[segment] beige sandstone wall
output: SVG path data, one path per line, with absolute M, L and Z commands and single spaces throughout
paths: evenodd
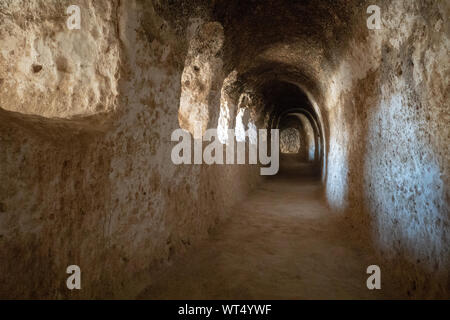
M 448 3 L 432 1 L 387 1 L 381 8 L 383 24 L 383 30 L 370 30 L 361 27 L 345 49 L 344 57 L 332 75 L 327 89 L 325 105 L 329 114 L 330 133 L 328 158 L 327 197 L 331 207 L 349 213 L 358 229 L 363 224 L 380 252 L 384 268 L 393 268 L 406 284 L 405 293 L 411 297 L 439 297 L 448 292 L 449 284 L 450 250 L 448 170 L 449 148 L 448 80 L 449 74 Z M 361 26 L 366 22 L 362 18 Z
M 148 271 L 154 266 L 169 263 L 174 255 L 181 253 L 207 235 L 210 228 L 227 215 L 227 210 L 256 184 L 259 178 L 257 169 L 244 166 L 204 166 L 194 165 L 176 166 L 171 163 L 171 132 L 179 127 L 178 113 L 181 90 L 181 78 L 188 46 L 186 34 L 181 30 L 175 30 L 153 10 L 151 2 L 133 1 L 122 2 L 114 1 L 77 1 L 82 10 L 82 30 L 65 30 L 65 9 L 68 1 L 6 1 L 0 5 L 1 32 L 8 35 L 1 38 L 0 71 L 0 147 L 1 151 L 0 182 L 0 256 L 0 298 L 50 298 L 113 297 L 137 274 Z M 82 291 L 71 293 L 65 286 L 67 265 L 78 264 L 82 271 Z M 218 99 L 210 101 L 211 111 L 219 113 Z M 43 66 L 37 74 L 32 71 L 35 62 Z

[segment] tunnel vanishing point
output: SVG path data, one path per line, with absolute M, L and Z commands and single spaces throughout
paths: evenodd
M 184 0 L 0 0 L 0 299 L 390 299 L 449 299 L 450 295 L 449 135 L 449 1 L 421 0 L 317 0 L 313 1 L 253 0 Z M 195 142 L 203 143 L 208 129 L 218 130 L 214 141 L 226 146 L 230 129 L 249 147 L 255 130 L 279 130 L 279 172 L 272 176 L 260 176 L 260 164 L 172 163 L 172 132 L 181 128 Z M 368 288 L 368 267 L 376 265 L 381 273 L 381 288 Z M 68 266 L 77 266 L 81 272 L 79 288 L 68 286 Z

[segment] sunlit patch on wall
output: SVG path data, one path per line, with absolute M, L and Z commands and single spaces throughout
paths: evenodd
M 301 146 L 300 141 L 300 134 L 297 128 L 288 128 L 283 130 L 282 129 L 280 136 L 280 147 L 281 153 L 290 154 L 295 154 L 299 152 Z

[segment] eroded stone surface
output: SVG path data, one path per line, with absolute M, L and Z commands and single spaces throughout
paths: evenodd
M 194 123 L 200 123 L 201 131 L 214 126 L 220 129 L 279 128 L 283 118 L 298 114 L 308 129 L 305 136 L 309 146 L 304 159 L 312 157 L 321 165 L 326 201 L 335 215 L 339 213 L 352 225 L 356 235 L 373 244 L 379 256 L 372 255 L 399 281 L 400 297 L 445 297 L 449 296 L 450 236 L 448 178 L 449 141 L 448 112 L 448 2 L 379 1 L 383 21 L 381 30 L 366 29 L 366 1 L 327 1 L 299 2 L 270 0 L 266 2 L 218 1 L 174 2 L 142 0 L 124 1 L 78 1 L 82 11 L 82 30 L 67 31 L 65 11 L 70 1 L 7 1 L 0 2 L 0 237 L 0 275 L 0 296 L 10 298 L 64 298 L 128 296 L 124 287 L 135 275 L 174 261 L 174 257 L 207 238 L 209 231 L 228 215 L 228 209 L 259 182 L 258 168 L 247 166 L 172 165 L 170 133 L 181 126 L 195 135 Z M 65 286 L 65 268 L 72 263 L 82 267 L 84 284 L 82 292 L 68 292 Z

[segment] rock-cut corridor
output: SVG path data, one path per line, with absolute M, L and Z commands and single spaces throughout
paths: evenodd
M 0 299 L 450 299 L 449 122 L 449 1 L 334 0 L 301 1 L 177 0 L 0 0 Z
M 366 271 L 364 267 L 378 261 L 369 243 L 353 236 L 352 225 L 347 223 L 342 217 L 336 217 L 326 205 L 322 195 L 320 181 L 309 164 L 300 163 L 286 157 L 279 175 L 270 178 L 244 201 L 233 208 L 228 220 L 211 232 L 209 240 L 177 260 L 170 266 L 158 271 L 158 276 L 154 280 L 144 277 L 140 279 L 141 286 L 135 288 L 139 299 L 238 299 L 381 299 L 398 298 L 398 283 L 389 273 L 383 274 L 383 282 L 387 283 L 383 291 L 369 291 L 366 286 Z

